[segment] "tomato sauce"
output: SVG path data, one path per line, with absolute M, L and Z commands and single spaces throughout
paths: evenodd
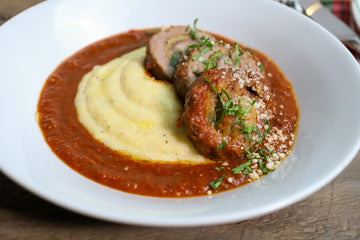
M 235 161 L 231 162 L 225 167 L 219 162 L 198 165 L 176 164 L 157 164 L 133 159 L 129 156 L 114 151 L 92 137 L 79 121 L 74 102 L 78 85 L 84 75 L 96 65 L 101 65 L 128 52 L 147 44 L 151 35 L 145 30 L 134 30 L 118 34 L 94 43 L 77 52 L 61 63 L 48 78 L 44 86 L 38 102 L 38 122 L 46 141 L 54 153 L 65 163 L 75 171 L 96 182 L 115 189 L 130 193 L 159 197 L 180 197 L 199 196 L 208 194 L 209 190 L 213 193 L 235 188 L 249 182 L 249 176 L 242 174 L 233 174 L 231 170 L 240 164 Z M 283 129 L 288 134 L 295 131 L 297 120 L 299 114 L 297 104 L 291 85 L 273 62 L 264 55 L 257 51 L 251 50 L 262 62 L 267 72 L 271 72 L 271 78 L 275 95 L 276 106 L 283 105 L 282 116 L 273 120 L 271 125 Z M 220 178 L 224 174 L 231 176 L 232 181 L 223 180 L 222 184 L 215 190 L 210 187 L 209 183 Z

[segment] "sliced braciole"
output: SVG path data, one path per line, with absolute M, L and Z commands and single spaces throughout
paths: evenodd
M 156 33 L 152 36 L 150 40 L 147 48 L 145 62 L 145 66 L 146 70 L 152 74 L 156 79 L 161 80 L 166 80 L 172 82 L 175 70 L 178 64 L 186 53 L 188 46 L 198 43 L 202 37 L 211 37 L 211 36 L 201 31 L 195 30 L 191 28 L 184 26 L 171 26 L 160 31 Z

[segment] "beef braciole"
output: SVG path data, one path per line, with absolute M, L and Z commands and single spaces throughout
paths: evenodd
M 259 72 L 259 68 L 257 64 L 258 60 L 256 57 L 251 56 L 249 52 L 245 53 L 236 42 L 233 46 L 221 40 L 220 41 L 212 40 L 216 38 L 212 38 L 203 38 L 203 41 L 198 44 L 188 46 L 188 52 L 180 62 L 177 67 L 174 77 L 174 85 L 180 98 L 184 100 L 187 92 L 194 80 L 207 70 L 217 68 L 240 68 L 250 72 Z
M 159 80 L 163 80 L 172 81 L 176 67 L 180 58 L 181 60 L 185 54 L 187 50 L 189 45 L 196 44 L 203 37 L 208 36 L 207 34 L 200 31 L 192 32 L 185 26 L 173 26 L 164 29 L 153 36 L 150 40 L 147 50 L 145 61 L 145 67 L 155 78 Z
M 218 161 L 225 161 L 229 159 L 236 159 L 241 162 L 245 159 L 246 151 L 250 149 L 256 150 L 264 147 L 265 137 L 270 129 L 269 121 L 274 117 L 272 95 L 270 82 L 257 73 L 247 74 L 244 69 L 220 68 L 205 71 L 199 78 L 195 80 L 186 97 L 184 112 L 182 118 L 183 123 L 188 133 L 198 150 L 211 159 Z

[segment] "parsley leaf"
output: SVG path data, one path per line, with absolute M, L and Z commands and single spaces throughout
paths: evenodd
M 246 51 L 246 52 L 249 57 L 253 57 L 253 55 L 249 52 L 251 51 Z
M 235 120 L 235 122 L 236 124 L 238 120 L 243 116 L 249 112 L 255 104 L 256 102 L 256 100 L 253 100 L 247 109 L 244 110 L 240 109 L 238 113 L 238 115 Z
M 239 47 L 239 46 L 237 42 L 235 42 L 235 66 L 238 66 L 240 63 L 240 55 L 241 55 L 245 52 L 240 48 Z
M 191 30 L 190 31 L 189 33 L 192 39 L 196 40 L 198 39 L 197 36 L 198 30 L 196 26 L 198 19 L 197 17 L 194 21 L 192 29 L 189 25 L 186 30 L 187 31 Z
M 225 147 L 227 143 L 225 141 L 223 142 L 219 145 L 216 147 L 216 151 L 217 150 L 221 149 Z
M 272 172 L 275 170 L 273 169 L 268 169 L 266 166 L 266 164 L 261 158 L 258 163 L 259 163 L 260 170 L 261 170 L 263 174 L 269 174 L 267 173 Z
M 239 123 L 238 122 L 241 117 L 249 112 L 256 102 L 256 100 L 253 101 L 248 108 L 244 110 L 239 107 L 241 106 L 235 106 L 234 103 L 225 89 L 221 89 L 221 92 L 220 94 L 207 78 L 205 75 L 205 81 L 211 86 L 212 90 L 216 93 L 219 98 L 222 105 L 222 107 L 214 110 L 216 111 L 214 112 L 221 112 L 219 119 L 215 119 L 215 124 L 217 124 L 221 122 L 224 116 L 229 115 L 227 116 L 238 115 L 235 120 L 235 123 Z M 226 94 L 225 95 L 228 101 L 225 101 L 221 95 L 221 93 Z M 217 115 L 216 113 L 215 118 Z
M 220 171 L 224 169 L 224 166 L 219 166 L 221 167 L 215 167 L 214 169 L 218 171 Z
M 147 35 L 151 35 L 156 33 L 162 30 L 160 29 L 162 28 L 157 28 L 155 29 L 147 30 L 146 33 Z
M 235 168 L 231 170 L 234 174 L 240 174 L 238 173 L 243 172 L 243 174 L 249 174 L 247 173 L 252 172 L 252 168 L 251 170 L 250 165 L 252 164 L 252 160 L 251 159 L 246 162 L 242 164 L 241 164 Z
M 204 36 L 200 38 L 201 42 L 194 44 L 188 46 L 189 51 L 190 50 L 194 50 L 193 49 L 201 47 L 206 45 L 207 46 L 211 46 L 212 44 L 210 42 L 210 36 L 209 38 L 205 38 Z
M 182 51 L 174 51 L 171 56 L 169 65 L 172 67 L 177 68 L 177 66 L 182 58 L 184 57 L 185 53 Z
M 198 59 L 202 56 L 207 52 L 211 50 L 212 50 L 212 46 L 206 46 L 205 48 L 200 51 L 197 55 L 193 56 L 194 57 L 191 59 L 196 60 Z
M 218 190 L 217 189 L 220 185 L 221 184 L 223 179 L 225 176 L 225 174 L 223 174 L 222 177 L 221 177 L 214 181 L 210 182 L 209 186 L 210 185 L 214 190 Z
M 260 70 L 264 70 L 264 65 L 261 63 L 260 62 L 259 68 Z
M 263 134 L 262 136 L 259 132 L 258 134 L 259 136 L 259 140 L 258 143 L 261 144 L 263 140 L 264 138 L 265 140 L 265 138 L 271 130 L 271 126 L 269 120 L 265 118 L 264 121 L 265 119 L 265 125 L 269 126 L 268 127 Z
M 172 67 L 176 68 L 179 62 L 178 58 L 176 58 L 173 54 L 172 57 L 171 57 L 169 65 Z

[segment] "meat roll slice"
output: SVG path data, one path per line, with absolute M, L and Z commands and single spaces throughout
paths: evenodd
M 227 160 L 231 159 L 240 160 L 244 160 L 244 155 L 252 148 L 255 150 L 260 147 L 265 136 L 270 128 L 270 121 L 273 117 L 272 95 L 270 82 L 255 72 L 251 73 L 247 72 L 243 69 L 222 68 L 205 71 L 201 76 L 194 81 L 186 96 L 184 111 L 182 118 L 182 122 L 187 132 L 197 149 L 208 158 L 215 160 Z
M 194 49 L 188 52 L 188 53 L 178 65 L 174 77 L 174 85 L 179 96 L 183 101 L 185 98 L 185 96 L 192 82 L 198 77 L 206 70 L 216 68 L 223 66 L 227 66 L 232 65 L 232 58 L 233 52 L 231 47 L 226 47 L 231 45 L 215 44 L 209 43 L 210 46 L 202 46 Z M 211 48 L 211 50 L 206 51 L 206 50 Z
M 248 52 L 246 52 L 239 47 L 239 45 L 232 46 L 229 44 L 225 44 L 220 41 L 211 41 L 209 43 L 197 48 L 195 48 L 187 54 L 179 64 L 174 76 L 174 84 L 178 94 L 181 99 L 184 100 L 185 96 L 193 81 L 206 70 L 216 68 L 226 67 L 241 68 L 249 72 L 255 72 L 259 73 L 260 70 L 258 64 L 259 60 Z
M 191 29 L 185 26 L 171 26 L 153 35 L 150 40 L 147 48 L 145 60 L 145 67 L 156 79 L 161 80 L 166 80 L 172 82 L 174 72 L 178 63 L 182 58 L 186 52 L 189 45 L 196 44 L 202 36 L 210 37 L 210 36 L 201 31 L 191 32 Z

